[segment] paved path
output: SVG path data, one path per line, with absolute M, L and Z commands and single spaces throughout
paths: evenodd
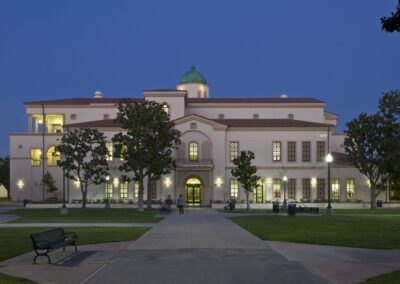
M 11 228 L 32 227 L 153 227 L 158 224 L 154 223 L 2 223 L 1 225 L 0 223 L 0 228 Z
M 319 275 L 310 271 L 303 265 L 297 262 L 289 261 L 275 251 L 267 244 L 241 228 L 215 211 L 207 209 L 196 210 L 184 215 L 175 215 L 169 216 L 157 226 L 129 246 L 128 250 L 123 250 L 111 258 L 108 264 L 90 278 L 89 283 L 161 283 L 165 284 L 196 283 L 283 283 L 298 282 L 299 278 L 305 283 L 327 283 L 325 279 Z

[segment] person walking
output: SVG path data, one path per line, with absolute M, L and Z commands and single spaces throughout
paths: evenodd
M 165 200 L 165 205 L 167 213 L 170 214 L 172 213 L 171 206 L 173 202 L 172 197 L 171 199 L 171 195 L 168 195 L 166 199 Z
M 184 214 L 185 199 L 184 198 L 182 195 L 183 194 L 180 194 L 178 199 L 177 200 L 177 204 L 179 209 L 179 213 L 182 214 Z

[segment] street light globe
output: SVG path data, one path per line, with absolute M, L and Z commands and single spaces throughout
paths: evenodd
M 333 160 L 333 156 L 329 153 L 325 158 L 325 160 L 327 163 L 331 163 Z
M 283 175 L 283 181 L 287 181 L 288 179 L 289 178 L 285 175 L 284 177 Z
M 110 180 L 110 176 L 106 176 L 106 180 L 109 181 Z

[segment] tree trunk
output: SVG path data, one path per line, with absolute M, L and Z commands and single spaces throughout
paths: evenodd
M 148 175 L 148 179 L 147 192 L 147 209 L 151 209 L 152 208 L 151 201 L 152 201 L 151 198 L 151 190 L 154 190 L 151 188 L 151 184 L 152 180 L 150 175 Z
M 377 207 L 376 199 L 377 195 L 375 192 L 376 191 L 375 187 L 371 185 L 371 209 L 376 209 Z
M 144 192 L 143 179 L 144 179 L 142 175 L 140 175 L 139 178 L 139 184 L 138 201 L 138 211 L 142 212 L 144 211 L 143 204 L 143 196 Z
M 249 194 L 248 190 L 247 192 L 246 190 L 246 207 L 248 212 L 250 209 Z
M 82 208 L 86 208 L 86 202 L 87 192 L 88 186 L 87 182 L 85 182 L 84 189 L 83 191 L 82 189 Z M 81 187 L 83 187 L 82 185 Z

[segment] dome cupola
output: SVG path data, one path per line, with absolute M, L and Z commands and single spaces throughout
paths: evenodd
M 208 86 L 204 75 L 198 71 L 196 69 L 195 65 L 192 65 L 190 69 L 190 70 L 183 74 L 177 86 L 178 91 L 179 90 L 186 90 L 187 92 L 187 96 L 190 98 L 207 98 L 209 94 L 209 88 Z
M 181 84 L 192 83 L 199 83 L 206 84 L 206 80 L 204 75 L 198 71 L 196 69 L 195 65 L 192 65 L 190 69 L 190 70 L 183 74 L 181 78 L 179 83 Z

